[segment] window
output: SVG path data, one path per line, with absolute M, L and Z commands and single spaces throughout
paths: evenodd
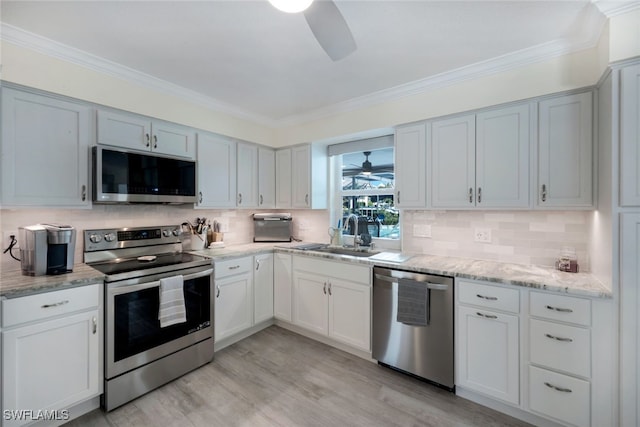
M 334 181 L 333 189 L 332 222 L 341 225 L 344 235 L 354 235 L 353 221 L 344 224 L 352 213 L 358 216 L 358 234 L 368 233 L 373 240 L 380 239 L 377 243 L 386 243 L 390 246 L 398 245 L 401 234 L 400 229 L 400 213 L 395 204 L 395 178 L 393 136 L 385 137 L 384 143 L 380 144 L 379 138 L 348 143 L 340 144 L 340 148 L 330 147 L 329 152 L 332 157 L 332 161 Z M 369 145 L 366 141 L 374 141 Z

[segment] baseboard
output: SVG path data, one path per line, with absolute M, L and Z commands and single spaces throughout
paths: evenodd
M 563 427 L 563 425 L 541 417 L 505 403 L 500 402 L 493 399 L 469 390 L 456 386 L 456 395 L 463 398 L 505 414 L 539 427 Z
M 291 323 L 281 320 L 275 319 L 275 325 L 296 333 L 298 334 L 341 350 L 366 360 L 374 363 L 378 362 L 371 357 L 371 352 L 366 352 L 362 350 L 353 348 L 348 345 L 338 342 L 330 338 L 307 330 Z
M 225 338 L 215 342 L 214 345 L 214 352 L 219 351 L 256 333 L 274 324 L 274 319 L 272 318 L 257 324 L 234 335 Z

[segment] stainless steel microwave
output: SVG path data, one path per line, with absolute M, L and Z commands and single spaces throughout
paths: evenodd
M 92 147 L 93 197 L 93 203 L 196 203 L 196 162 L 192 160 L 135 151 L 99 145 Z

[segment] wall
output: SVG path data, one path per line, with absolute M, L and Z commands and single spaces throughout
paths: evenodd
M 12 210 L 4 209 L 0 211 L 2 219 L 1 227 L 2 235 L 17 232 L 18 227 L 40 223 L 52 223 L 67 224 L 77 228 L 75 263 L 83 262 L 83 230 L 91 229 L 132 226 L 153 226 L 179 224 L 188 220 L 193 222 L 197 216 L 220 221 L 224 229 L 229 229 L 224 234 L 225 243 L 229 245 L 253 242 L 253 233 L 252 210 L 196 210 L 189 206 L 143 205 L 94 205 L 91 211 L 67 209 L 26 209 Z M 327 233 L 328 211 L 310 211 L 300 210 L 291 212 L 293 216 L 293 236 L 301 240 L 329 243 L 329 237 Z M 21 265 L 8 255 L 0 253 L 0 271 L 19 270 Z M 19 259 L 19 251 L 14 249 L 14 253 Z
M 503 211 L 498 212 L 486 211 L 405 211 L 402 216 L 402 227 L 403 251 L 532 265 L 553 267 L 563 247 L 568 246 L 575 248 L 581 273 L 590 271 L 589 242 L 590 218 L 593 213 L 586 211 Z M 474 232 L 476 228 L 486 228 L 491 230 L 491 243 L 478 243 L 474 241 Z M 432 238 L 417 237 L 413 236 L 414 225 L 431 224 Z
M 635 10 L 624 14 L 610 17 L 610 62 L 614 62 L 634 57 L 640 55 L 640 9 Z
M 216 110 L 206 105 L 201 105 L 163 91 L 155 91 L 120 78 L 105 74 L 22 47 L 15 45 L 3 40 L 0 45 L 2 54 L 2 80 L 63 95 L 152 117 L 167 120 L 237 138 L 271 146 L 273 138 L 273 128 L 249 120 L 238 118 Z

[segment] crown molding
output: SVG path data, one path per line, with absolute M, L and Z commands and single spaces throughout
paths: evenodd
M 201 94 L 197 92 L 106 59 L 97 56 L 5 23 L 0 23 L 0 39 L 45 55 L 78 65 L 96 72 L 127 81 L 146 88 L 191 102 L 197 105 L 241 119 L 267 126 L 273 127 L 273 121 L 269 118 L 251 113 Z
M 620 1 L 612 0 L 592 0 L 592 3 L 608 18 L 619 15 L 627 13 L 640 8 L 640 1 L 630 0 L 624 0 Z
M 280 119 L 274 119 L 247 111 L 175 84 L 27 31 L 5 23 L 0 23 L 0 39 L 25 48 L 84 67 L 93 71 L 121 79 L 152 90 L 179 98 L 197 105 L 235 117 L 272 128 L 281 128 L 300 124 L 384 103 L 422 94 L 429 91 L 466 81 L 514 69 L 596 46 L 607 18 L 598 9 L 592 7 L 585 18 L 585 22 L 578 31 L 570 36 L 490 59 L 415 81 L 300 114 L 293 115 Z M 633 1 L 636 6 L 640 5 L 640 1 Z M 596 3 L 612 3 L 600 0 Z M 620 11 L 621 7 L 614 9 Z

